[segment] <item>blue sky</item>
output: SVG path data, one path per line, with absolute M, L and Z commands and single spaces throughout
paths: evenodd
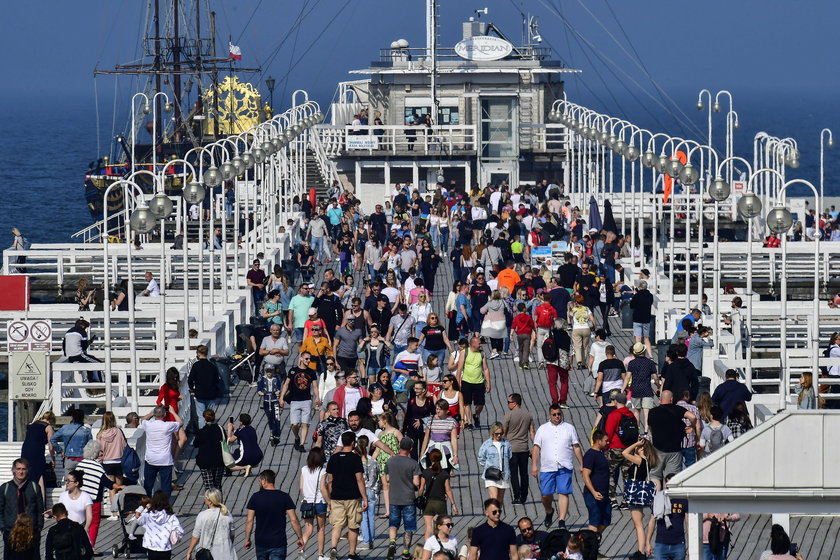
M 655 0 L 636 2 L 609 0 L 442 0 L 442 43 L 451 45 L 459 39 L 460 23 L 477 8 L 490 7 L 488 18 L 517 40 L 521 34 L 521 12 L 539 17 L 543 38 L 571 65 L 585 70 L 578 84 L 569 83 L 572 91 L 605 93 L 604 81 L 617 96 L 630 96 L 618 82 L 624 82 L 638 95 L 645 95 L 629 82 L 636 80 L 652 92 L 649 79 L 625 53 L 635 49 L 649 74 L 667 91 L 696 91 L 704 87 L 719 89 L 777 91 L 835 89 L 840 83 L 836 29 L 840 16 L 840 4 L 823 0 L 803 2 L 752 0 L 691 2 Z M 230 36 L 242 46 L 246 64 L 264 64 L 264 73 L 278 78 L 277 97 L 282 92 L 282 79 L 315 92 L 319 98 L 330 96 L 348 69 L 362 66 L 393 40 L 404 36 L 414 47 L 424 44 L 424 0 L 241 0 L 212 3 L 217 12 L 220 45 Z M 4 92 L 28 95 L 54 92 L 92 94 L 92 69 L 133 59 L 146 2 L 142 0 L 100 0 L 77 2 L 8 2 L 4 7 L 2 70 L 7 79 Z M 598 53 L 580 47 L 586 40 L 597 46 Z M 277 56 L 271 55 L 285 35 L 290 34 Z M 559 11 L 576 32 L 570 32 L 555 12 Z M 300 13 L 306 14 L 298 29 L 292 26 Z M 608 32 L 619 40 L 620 46 L 610 39 Z M 598 58 L 613 60 L 613 67 Z

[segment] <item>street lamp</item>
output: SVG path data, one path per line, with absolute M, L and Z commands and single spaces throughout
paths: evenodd
M 823 128 L 820 133 L 820 195 L 822 199 L 824 196 L 824 153 L 825 147 L 832 148 L 834 144 L 832 131 L 827 128 Z M 817 207 L 817 216 L 820 216 L 821 208 Z M 826 132 L 828 137 L 828 142 L 825 143 Z M 817 223 L 814 227 L 818 227 Z
M 274 104 L 273 103 L 273 97 L 275 86 L 275 79 L 270 75 L 265 81 L 266 86 L 269 91 L 270 97 L 270 105 L 273 111 Z

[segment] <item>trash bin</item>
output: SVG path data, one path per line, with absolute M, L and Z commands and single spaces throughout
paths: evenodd
M 667 339 L 661 339 L 656 342 L 658 371 L 661 372 L 665 364 L 665 360 L 667 352 L 671 344 L 671 341 Z
M 633 309 L 626 303 L 621 306 L 620 314 L 621 316 L 621 328 L 624 330 L 632 330 L 633 326 Z

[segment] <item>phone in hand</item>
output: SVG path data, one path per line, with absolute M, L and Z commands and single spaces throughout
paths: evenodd
M 229 423 L 233 424 L 234 422 L 234 418 L 235 417 L 231 416 L 229 418 Z
M 792 556 L 796 556 L 799 552 L 797 543 L 791 543 L 790 546 L 789 550 L 789 554 Z

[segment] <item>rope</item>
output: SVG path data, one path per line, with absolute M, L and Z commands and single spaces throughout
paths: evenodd
M 100 121 L 98 91 L 98 86 L 95 73 L 94 76 L 94 88 L 95 110 L 96 114 L 97 146 L 97 159 L 101 153 L 100 132 Z

